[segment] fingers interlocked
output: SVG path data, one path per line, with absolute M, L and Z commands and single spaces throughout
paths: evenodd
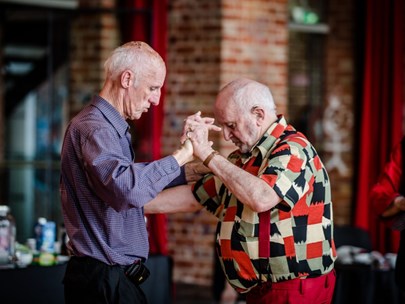
M 187 139 L 188 138 L 190 138 L 189 133 L 195 132 L 193 131 L 196 129 L 191 126 L 188 126 L 186 134 Z
M 184 120 L 183 133 L 181 141 L 183 141 L 186 139 L 191 139 L 192 136 L 193 142 L 198 141 L 205 140 L 202 138 L 208 137 L 208 131 L 219 131 L 222 129 L 214 125 L 214 118 L 208 117 L 201 117 L 201 111 L 189 116 Z

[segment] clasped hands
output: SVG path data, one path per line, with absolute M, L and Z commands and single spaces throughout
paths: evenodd
M 187 149 L 191 149 L 191 156 L 195 156 L 201 160 L 204 160 L 206 156 L 212 152 L 212 148 L 213 142 L 209 140 L 208 136 L 210 131 L 221 131 L 221 128 L 215 125 L 214 124 L 214 118 L 208 117 L 202 117 L 200 110 L 194 114 L 187 117 L 184 121 L 183 133 L 180 140 L 183 146 Z

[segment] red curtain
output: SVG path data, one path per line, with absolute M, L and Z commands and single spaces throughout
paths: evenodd
M 132 40 L 139 40 L 147 42 L 160 54 L 164 61 L 166 61 L 167 33 L 167 0 L 126 0 L 126 7 L 130 12 L 123 22 L 123 27 L 124 36 L 127 41 Z M 135 122 L 136 131 L 135 148 L 137 157 L 137 161 L 151 161 L 161 158 L 161 140 L 163 121 L 163 105 L 165 93 L 165 89 L 163 86 L 159 106 L 151 107 L 148 113 L 144 114 L 141 119 Z M 167 247 L 166 216 L 162 214 L 147 215 L 147 226 L 149 234 L 150 250 L 150 254 L 162 254 L 166 255 L 168 251 Z
M 404 26 L 403 22 L 404 12 L 403 1 L 389 0 L 370 0 L 365 2 L 367 7 L 366 12 L 364 68 L 363 99 L 360 108 L 360 122 L 358 177 L 357 186 L 355 190 L 356 196 L 355 225 L 368 230 L 371 236 L 374 249 L 383 253 L 397 251 L 399 238 L 398 233 L 392 231 L 381 222 L 371 208 L 369 196 L 372 185 L 376 182 L 385 164 L 388 160 L 392 147 L 402 139 L 402 112 L 404 93 L 403 71 L 404 71 L 403 58 Z
M 151 43 L 152 47 L 161 55 L 164 61 L 166 61 L 167 33 L 167 0 L 154 0 L 152 8 L 153 14 L 152 20 Z M 148 223 L 149 232 L 150 250 L 151 254 L 168 254 L 167 243 L 167 220 L 165 214 L 157 214 L 148 216 L 149 225 Z M 153 109 L 151 122 L 153 122 L 151 141 L 152 139 L 152 156 L 154 160 L 161 158 L 161 141 L 163 122 L 163 104 L 165 93 L 165 87 L 163 87 L 159 105 Z

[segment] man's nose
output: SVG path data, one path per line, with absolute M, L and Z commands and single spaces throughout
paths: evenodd
M 228 141 L 229 141 L 231 137 L 231 132 L 227 129 L 229 128 L 224 127 L 223 130 L 223 135 L 225 140 Z
M 152 94 L 149 100 L 152 105 L 157 106 L 159 104 L 160 98 L 160 91 L 157 93 Z

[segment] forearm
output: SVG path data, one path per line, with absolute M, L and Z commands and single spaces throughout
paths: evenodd
M 400 186 L 397 186 L 398 182 L 390 178 L 389 176 L 384 174 L 381 177 L 378 183 L 374 185 L 370 193 L 370 198 L 373 208 L 374 214 L 384 217 L 390 217 L 394 215 L 394 214 L 398 212 L 393 204 L 396 199 L 401 196 L 397 189 Z
M 374 208 L 373 209 L 375 213 L 384 217 L 390 217 L 396 214 L 398 211 L 393 203 L 402 195 L 399 192 L 402 174 L 402 152 L 401 145 L 397 145 L 394 149 L 391 155 L 390 161 L 386 164 L 383 171 L 379 177 L 377 183 L 371 188 L 370 198 Z
M 194 157 L 193 156 L 193 148 L 191 143 L 189 140 L 185 140 L 187 141 L 184 141 L 180 148 L 173 153 L 172 155 L 176 160 L 178 162 L 179 166 L 182 166 L 188 163 L 189 162 L 193 161 Z
M 205 174 L 211 173 L 210 169 L 203 165 L 201 161 L 198 160 L 193 162 L 187 163 L 184 167 L 185 178 L 187 182 L 193 182 L 197 181 L 202 178 Z
M 381 215 L 381 216 L 385 218 L 389 218 L 394 216 L 401 212 L 401 211 L 405 211 L 405 197 L 401 196 L 397 196 L 393 201 L 386 209 Z
M 154 199 L 147 203 L 144 207 L 145 213 L 166 213 L 189 212 L 194 212 L 199 210 L 203 208 L 196 200 L 192 193 L 190 185 L 183 185 L 164 190 Z
M 271 186 L 258 177 L 236 166 L 220 155 L 216 155 L 209 163 L 209 167 L 212 171 L 238 199 L 241 202 L 246 205 L 255 212 L 261 212 L 269 210 L 278 204 L 281 200 Z

